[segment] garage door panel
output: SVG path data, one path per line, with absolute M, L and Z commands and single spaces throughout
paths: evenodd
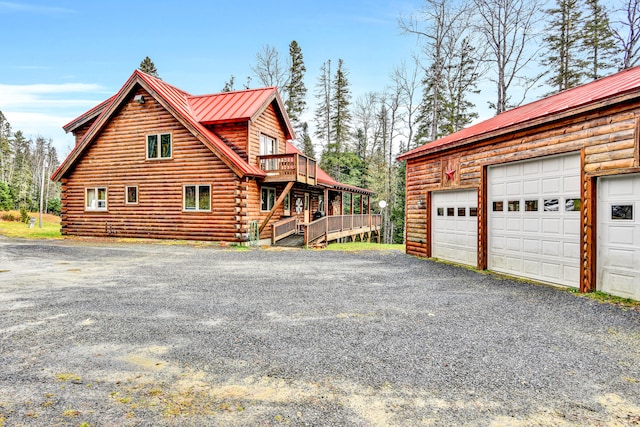
M 542 221 L 542 233 L 546 233 L 547 234 L 552 233 L 556 234 L 560 233 L 561 228 L 560 223 L 560 219 L 558 218 L 543 218 Z
M 512 232 L 521 232 L 522 230 L 521 223 L 520 219 L 516 218 L 507 218 L 506 221 L 506 230 Z
M 559 194 L 561 191 L 561 185 L 560 178 L 554 177 L 556 178 L 542 178 L 542 193 L 551 195 L 555 194 Z
M 523 221 L 523 231 L 528 232 L 538 232 L 540 229 L 540 220 L 537 218 L 525 218 Z
M 542 255 L 547 256 L 558 256 L 561 254 L 560 247 L 560 242 L 559 242 L 555 240 L 544 240 L 540 243 L 542 243 Z
M 620 296 L 640 300 L 640 221 L 638 208 L 640 208 L 640 174 L 599 178 L 597 186 L 598 190 L 597 235 L 598 248 L 597 253 L 597 289 Z M 617 206 L 631 206 L 631 211 L 625 212 L 629 215 L 622 215 Z
M 530 239 L 523 239 L 523 251 L 526 253 L 532 254 L 536 254 L 540 252 L 540 248 L 539 247 L 540 243 L 538 240 Z
M 580 257 L 580 247 L 579 243 L 569 242 L 564 242 L 563 245 L 563 255 L 567 258 L 572 258 L 578 260 Z
M 566 210 L 565 205 L 567 200 L 580 199 L 580 155 L 568 155 L 490 167 L 488 173 L 489 208 L 488 223 L 488 265 L 490 269 L 520 276 L 571 286 L 579 286 L 579 262 L 580 212 Z M 494 192 L 497 182 L 509 189 L 506 193 Z M 505 206 L 504 210 L 493 210 L 494 203 Z
M 470 216 L 471 208 L 477 210 L 477 190 L 467 190 L 436 192 L 432 193 L 432 256 L 438 258 L 474 266 L 477 266 L 477 216 Z M 437 216 L 438 209 L 441 209 L 446 216 Z

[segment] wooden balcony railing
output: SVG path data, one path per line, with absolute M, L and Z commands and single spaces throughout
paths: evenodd
M 291 153 L 289 154 L 281 154 L 258 156 L 259 164 L 261 169 L 266 172 L 267 176 L 264 182 L 287 182 L 294 181 L 312 185 L 317 184 L 317 168 L 316 161 L 298 153 Z

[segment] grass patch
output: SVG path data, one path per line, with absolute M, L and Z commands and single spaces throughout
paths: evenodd
M 39 227 L 39 213 L 30 213 L 29 215 L 36 218 L 36 222 L 33 228 L 29 228 L 29 225 L 18 221 L 12 221 L 0 220 L 0 234 L 9 237 L 23 238 L 40 239 L 51 239 L 62 238 L 61 234 L 60 217 L 49 214 L 43 214 L 42 228 Z M 19 212 L 8 212 L 16 218 L 19 218 Z
M 323 250 L 345 251 L 349 252 L 354 251 L 379 250 L 385 251 L 390 250 L 404 251 L 405 248 L 403 244 L 383 244 L 363 242 L 350 242 L 346 243 L 330 243 Z
M 573 288 L 569 290 L 576 295 L 587 298 L 597 301 L 601 303 L 605 303 L 615 305 L 626 309 L 630 309 L 640 311 L 640 302 L 629 298 L 620 297 L 605 293 L 600 291 L 596 291 L 589 293 L 580 293 L 578 289 Z

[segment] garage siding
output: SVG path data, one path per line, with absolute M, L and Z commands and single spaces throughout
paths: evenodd
M 407 158 L 407 253 L 419 256 L 430 256 L 432 241 L 428 234 L 429 226 L 432 222 L 430 209 L 418 209 L 421 200 L 430 200 L 430 196 L 438 191 L 468 188 L 476 188 L 479 192 L 478 219 L 479 231 L 478 250 L 479 268 L 488 268 L 489 241 L 488 236 L 491 226 L 488 221 L 490 203 L 486 201 L 487 173 L 490 167 L 515 162 L 576 153 L 581 153 L 578 196 L 580 200 L 577 272 L 563 273 L 570 280 L 562 282 L 576 286 L 575 278 L 579 275 L 578 284 L 581 290 L 594 290 L 596 286 L 595 261 L 596 257 L 595 190 L 595 181 L 598 176 L 639 172 L 638 133 L 640 126 L 640 94 L 623 102 L 603 102 L 596 107 L 584 108 L 576 113 L 562 112 L 557 119 L 545 118 L 509 132 L 495 130 L 495 136 L 483 135 L 430 150 L 418 156 Z M 448 182 L 445 176 L 443 165 L 456 164 L 456 181 Z

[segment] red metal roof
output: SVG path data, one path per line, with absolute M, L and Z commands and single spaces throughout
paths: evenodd
M 277 92 L 277 88 L 273 87 L 257 89 L 189 97 L 188 101 L 195 115 L 200 122 L 207 124 L 226 122 L 231 121 L 250 120 L 259 112 L 264 108 L 265 104 L 271 101 Z
M 99 116 L 106 107 L 111 104 L 115 97 L 115 95 L 102 102 L 96 106 L 71 121 L 62 127 L 67 133 L 76 129 L 81 126 L 88 121 L 95 117 Z
M 189 94 L 161 80 L 140 71 L 136 70 L 117 94 L 90 111 L 100 110 L 100 114 L 96 120 L 91 126 L 81 141 L 75 146 L 67 157 L 53 174 L 51 179 L 56 180 L 62 177 L 65 173 L 91 143 L 94 137 L 98 134 L 98 130 L 105 126 L 111 116 L 117 108 L 117 104 L 123 103 L 127 96 L 137 85 L 141 86 L 173 112 L 178 119 L 187 122 L 195 131 L 195 135 L 227 164 L 241 176 L 246 175 L 260 177 L 265 176 L 265 172 L 255 165 L 250 164 L 243 159 L 216 135 L 199 122 L 193 114 L 188 101 Z M 79 118 L 86 118 L 88 113 L 85 113 L 71 123 L 79 122 Z
M 594 104 L 604 100 L 640 90 L 640 67 L 635 67 L 620 72 L 530 103 L 510 110 L 432 142 L 416 148 L 398 156 L 398 160 L 406 160 L 437 149 L 446 149 L 446 146 L 464 142 L 466 140 L 482 138 L 486 134 L 504 133 L 525 127 L 535 121 L 547 119 L 553 119 L 554 115 Z

